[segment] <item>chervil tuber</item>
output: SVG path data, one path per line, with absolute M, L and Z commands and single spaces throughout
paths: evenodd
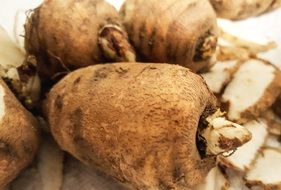
M 218 16 L 223 18 L 234 19 L 234 20 L 239 19 L 244 19 L 249 17 L 256 16 L 269 11 L 277 8 L 281 6 L 281 1 L 279 0 L 210 0 Z
M 129 37 L 139 56 L 141 61 L 148 62 L 164 62 L 178 64 L 196 71 L 207 69 L 211 65 L 212 59 L 216 49 L 218 31 L 217 27 L 215 14 L 210 4 L 207 0 L 165 0 L 160 2 L 157 0 L 126 0 L 120 12 L 125 26 L 129 35 Z
M 38 147 L 38 140 L 37 121 L 29 112 L 24 109 L 1 79 L 0 80 L 0 189 L 2 189 L 10 182 L 32 161 Z
M 24 103 L 28 108 L 31 108 L 38 102 L 41 88 L 40 84 L 40 80 L 37 73 L 36 60 L 31 56 L 25 58 L 24 52 L 21 51 L 16 45 L 9 37 L 7 33 L 0 27 L 0 76 L 8 85 L 9 87 L 20 101 Z
M 202 181 L 209 171 L 215 164 L 215 154 L 234 149 L 250 140 L 251 136 L 248 130 L 240 126 L 238 127 L 224 118 L 222 113 L 216 109 L 216 100 L 201 77 L 182 67 L 166 64 L 119 63 L 115 64 L 97 65 L 77 70 L 69 74 L 53 87 L 49 94 L 46 103 L 45 113 L 53 135 L 62 149 L 70 153 L 83 162 L 126 184 L 133 189 L 163 189 L 183 188 L 188 189 Z M 220 134 L 220 139 L 214 138 L 216 134 Z
M 107 61 L 135 61 L 135 53 L 128 41 L 127 35 L 120 22 L 118 13 L 113 6 L 102 0 L 45 0 L 42 5 L 35 9 L 27 20 L 25 27 L 25 47 L 28 54 L 35 55 L 38 61 L 39 73 L 42 79 L 52 79 L 61 74 L 77 68 L 104 62 Z

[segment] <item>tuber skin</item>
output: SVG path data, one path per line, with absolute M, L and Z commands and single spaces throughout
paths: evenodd
M 245 19 L 253 16 L 257 16 L 261 14 L 275 9 L 280 7 L 281 5 L 281 0 L 210 0 L 210 1 L 214 8 L 218 16 L 218 17 L 230 19 L 234 20 Z
M 39 134 L 37 128 L 37 122 L 35 118 L 21 105 L 13 94 L 8 88 L 0 78 L 0 94 L 3 95 L 3 101 L 0 106 L 1 110 L 0 131 L 0 189 L 2 189 L 9 183 L 26 167 L 31 163 L 35 155 L 38 148 L 39 140 Z
M 146 62 L 154 62 L 159 63 L 164 62 L 176 64 L 192 69 L 195 72 L 208 69 L 212 63 L 212 59 L 216 49 L 218 32 L 215 13 L 210 3 L 206 0 L 165 0 L 160 2 L 156 0 L 126 0 L 120 11 L 125 26 L 132 44 L 135 48 L 140 60 Z
M 211 168 L 215 166 L 215 155 L 202 156 L 197 147 L 198 127 L 201 121 L 216 113 L 216 98 L 209 90 L 202 77 L 193 73 L 184 67 L 164 64 L 117 63 L 115 64 L 97 65 L 77 70 L 69 74 L 52 88 L 48 96 L 45 107 L 45 114 L 50 125 L 52 134 L 62 149 L 68 152 L 84 163 L 103 172 L 122 183 L 128 185 L 128 189 L 190 189 L 204 179 Z M 247 130 L 243 129 L 243 135 L 250 135 Z M 203 139 L 208 142 L 204 146 L 208 146 L 210 139 Z M 205 127 L 209 127 L 208 124 L 201 123 Z M 227 143 L 225 151 L 229 151 Z M 237 148 L 230 143 L 231 148 Z M 242 139 L 238 134 L 237 139 Z M 243 141 L 249 141 L 249 137 Z
M 100 63 L 114 61 L 126 61 L 135 62 L 135 53 L 128 40 L 127 34 L 120 21 L 118 13 L 113 6 L 102 0 L 45 0 L 42 5 L 35 9 L 27 20 L 25 27 L 25 48 L 28 54 L 37 56 L 40 77 L 44 80 L 53 79 L 70 71 L 78 68 Z

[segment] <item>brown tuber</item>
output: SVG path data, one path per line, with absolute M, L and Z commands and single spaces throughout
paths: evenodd
M 129 35 L 130 40 L 135 48 L 139 56 L 141 61 L 148 62 L 164 62 L 176 64 L 189 68 L 196 72 L 207 68 L 211 65 L 212 59 L 216 49 L 218 32 L 215 13 L 207 0 L 165 0 L 160 2 L 157 0 L 126 0 L 121 10 L 121 15 L 125 26 Z
M 39 72 L 42 79 L 47 79 L 54 78 L 61 74 L 78 68 L 108 61 L 135 61 L 135 53 L 128 41 L 127 34 L 121 24 L 118 13 L 113 6 L 102 0 L 50 0 L 45 0 L 42 5 L 34 10 L 28 19 L 25 28 L 25 47 L 28 54 L 35 55 L 38 61 Z
M 117 64 L 96 65 L 74 71 L 68 75 L 50 90 L 46 104 L 45 112 L 53 135 L 62 149 L 70 153 L 83 162 L 99 170 L 125 184 L 132 189 L 167 189 L 182 188 L 189 189 L 203 180 L 211 168 L 215 166 L 215 154 L 234 149 L 250 140 L 251 135 L 247 129 L 240 127 L 236 134 L 229 135 L 233 129 L 233 123 L 227 121 L 217 109 L 215 97 L 209 90 L 202 77 L 183 67 L 166 64 L 117 63 Z M 210 145 L 219 146 L 220 149 L 209 149 Z M 221 140 L 216 138 L 216 134 L 220 134 Z M 238 145 L 232 142 L 239 140 Z
M 30 164 L 34 157 L 38 147 L 38 140 L 37 122 L 35 118 L 27 111 L 23 107 L 17 100 L 12 93 L 0 78 L 0 189 L 2 189 L 10 182 L 29 164 Z
M 281 6 L 281 0 L 210 0 L 218 16 L 223 18 L 234 19 L 234 20 L 239 19 L 244 19 L 250 17 L 259 15 L 277 8 Z

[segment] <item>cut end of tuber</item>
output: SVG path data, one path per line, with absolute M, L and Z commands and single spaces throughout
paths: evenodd
M 265 122 L 262 120 L 258 121 L 254 121 L 247 123 L 244 125 L 252 134 L 252 139 L 247 143 L 243 146 L 237 149 L 231 156 L 225 157 L 223 156 L 219 157 L 219 162 L 223 165 L 229 168 L 235 169 L 240 171 L 244 171 L 248 169 L 251 165 L 259 151 L 264 144 L 266 140 L 268 134 L 267 130 L 267 126 Z
M 211 59 L 214 54 L 216 50 L 217 44 L 217 36 L 213 35 L 208 32 L 207 33 L 201 40 L 199 39 L 194 57 L 194 61 L 197 62 L 202 61 L 206 61 L 210 59 Z
M 215 113 L 206 118 L 206 128 L 202 129 L 199 133 L 199 136 L 205 140 L 206 146 L 205 154 L 206 156 L 217 155 L 227 152 L 232 151 L 246 143 L 251 140 L 252 136 L 250 132 L 244 127 L 242 126 L 227 120 L 224 116 L 224 112 L 223 114 L 219 109 Z
M 136 61 L 136 57 L 135 52 L 133 48 L 129 43 L 127 37 L 120 27 L 113 25 L 106 25 L 100 30 L 99 35 L 98 42 L 101 49 L 106 59 L 127 62 L 134 62 Z

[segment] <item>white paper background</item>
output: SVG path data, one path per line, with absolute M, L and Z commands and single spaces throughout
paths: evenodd
M 276 49 L 266 53 L 260 56 L 266 59 L 281 67 L 281 9 L 258 17 L 245 20 L 244 21 L 234 22 L 223 20 L 219 20 L 219 25 L 223 27 L 227 31 L 232 33 L 240 37 L 259 42 L 263 43 L 269 41 L 274 41 L 278 43 L 279 47 Z M 25 15 L 26 11 L 34 8 L 40 4 L 43 0 L 0 0 L 1 4 L 0 9 L 0 26 L 4 27 L 8 32 L 14 40 L 22 46 L 23 44 L 23 38 L 19 36 L 23 34 L 23 25 L 25 21 Z M 119 8 L 124 0 L 108 0 L 108 2 L 112 3 L 115 7 Z M 17 22 L 14 21 L 17 20 Z

